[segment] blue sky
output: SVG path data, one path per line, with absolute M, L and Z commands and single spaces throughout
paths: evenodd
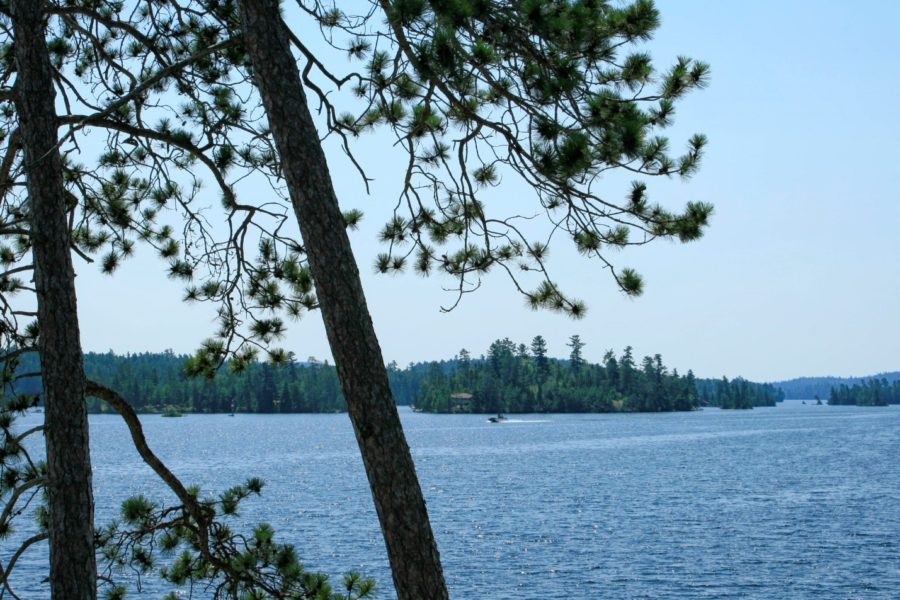
M 333 147 L 328 158 L 343 206 L 361 206 L 367 217 L 352 239 L 385 358 L 401 362 L 451 357 L 463 347 L 478 356 L 497 337 L 526 342 L 539 333 L 548 340 L 551 353 L 563 357 L 570 334 L 583 337 L 587 359 L 599 361 L 606 349 L 632 345 L 637 355 L 661 353 L 667 365 L 708 377 L 742 375 L 758 381 L 806 375 L 862 375 L 900 368 L 900 267 L 900 184 L 898 178 L 900 127 L 900 36 L 896 35 L 900 4 L 886 0 L 852 3 L 821 0 L 726 2 L 714 0 L 657 0 L 663 23 L 650 48 L 660 69 L 681 53 L 712 64 L 711 86 L 679 104 L 671 136 L 676 146 L 697 130 L 711 139 L 701 171 L 690 181 L 649 181 L 650 198 L 674 209 L 690 199 L 713 202 L 717 210 L 705 238 L 686 246 L 663 241 L 616 255 L 616 265 L 636 267 L 647 279 L 643 297 L 626 299 L 599 266 L 559 246 L 551 249 L 554 277 L 573 294 L 588 301 L 589 315 L 577 322 L 557 314 L 530 311 L 501 274 L 492 275 L 451 314 L 439 312 L 453 298 L 440 290 L 445 281 L 409 275 L 374 276 L 371 264 L 379 248 L 374 235 L 392 205 L 397 191 L 390 154 L 379 151 L 379 137 L 361 142 L 365 165 L 376 177 L 372 195 L 367 197 L 350 165 Z M 209 307 L 187 307 L 180 302 L 181 288 L 165 278 L 163 264 L 144 253 L 122 266 L 114 278 L 99 276 L 91 267 L 78 266 L 83 345 L 87 350 L 119 352 L 166 349 L 189 352 L 213 329 Z M 330 356 L 319 315 L 314 313 L 292 326 L 283 345 L 301 358 Z M 600 183 L 611 197 L 625 194 L 628 179 L 612 176 Z M 528 193 L 509 184 L 512 195 Z

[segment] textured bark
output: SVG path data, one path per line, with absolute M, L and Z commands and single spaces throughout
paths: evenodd
M 277 0 L 239 0 L 244 39 L 253 67 L 255 83 L 259 87 L 312 270 L 326 330 L 371 488 L 391 564 L 395 587 L 400 600 L 444 599 L 448 596 L 438 553 L 418 479 L 390 388 L 386 371 L 326 161 L 309 109 L 299 74 L 279 12 Z
M 31 236 L 40 330 L 39 342 L 45 405 L 45 434 L 47 451 L 50 558 L 50 579 L 52 598 L 59 600 L 94 600 L 96 596 L 96 568 L 93 533 L 93 504 L 87 414 L 84 398 L 84 376 L 65 200 L 62 164 L 58 149 L 57 123 L 54 101 L 53 74 L 45 41 L 43 22 L 43 3 L 35 0 L 13 0 L 10 5 L 16 42 L 15 47 L 17 65 L 16 104 L 21 134 L 31 216 Z

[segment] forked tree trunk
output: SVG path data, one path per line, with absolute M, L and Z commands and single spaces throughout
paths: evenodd
M 448 597 L 438 553 L 418 479 L 390 388 L 386 371 L 323 150 L 307 104 L 305 94 L 276 0 L 239 0 L 244 39 L 252 63 L 255 82 L 261 94 L 312 270 L 326 330 L 371 488 L 391 564 L 395 587 L 400 600 L 444 599 Z
M 92 480 L 90 462 L 87 412 L 84 400 L 84 377 L 62 169 L 58 147 L 57 121 L 54 102 L 53 73 L 45 41 L 43 18 L 44 2 L 36 0 L 12 0 L 10 7 L 14 31 L 17 71 L 15 100 L 22 139 L 31 221 L 31 238 L 40 331 L 39 342 L 44 393 L 47 458 L 51 593 L 55 600 L 96 600 L 96 566 L 94 549 Z

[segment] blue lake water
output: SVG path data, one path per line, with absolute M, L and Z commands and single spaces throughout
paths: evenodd
M 439 416 L 401 412 L 435 530 L 453 598 L 518 599 L 582 598 L 623 599 L 899 599 L 900 595 L 900 406 L 885 408 L 828 407 L 789 401 L 777 407 L 734 412 L 710 409 L 688 413 L 617 415 L 519 415 L 502 424 L 488 424 L 484 415 Z M 379 598 L 393 598 L 387 561 L 357 447 L 347 415 L 213 416 L 189 415 L 179 419 L 143 416 L 148 442 L 184 481 L 215 492 L 255 475 L 266 480 L 263 499 L 247 500 L 242 514 L 248 521 L 272 523 L 282 540 L 296 544 L 305 565 L 336 575 L 357 569 L 380 581 Z M 168 498 L 129 444 L 124 424 L 115 416 L 91 416 L 98 524 L 111 520 L 120 501 L 133 493 Z M 46 598 L 40 567 L 47 560 L 38 551 L 22 563 L 15 582 L 22 598 Z M 4 540 L 1 554 L 8 558 L 13 544 Z M 21 426 L 40 421 L 41 415 L 30 415 Z

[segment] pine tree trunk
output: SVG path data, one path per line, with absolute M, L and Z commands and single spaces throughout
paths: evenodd
M 325 158 L 308 106 L 296 63 L 279 12 L 277 0 L 239 0 L 244 39 L 263 100 L 309 260 L 329 340 L 374 499 L 391 564 L 396 591 L 400 600 L 448 599 L 440 561 L 418 479 L 387 378 L 387 373 L 368 309 L 359 276 Z
M 37 291 L 40 352 L 44 393 L 47 458 L 51 594 L 55 600 L 96 600 L 96 567 L 93 533 L 93 506 L 87 413 L 84 398 L 84 377 L 62 169 L 59 152 L 52 69 L 45 41 L 43 22 L 43 3 L 36 0 L 13 0 L 10 6 L 16 42 L 15 47 L 17 65 L 16 104 L 23 143 L 25 170 L 31 215 L 31 234 L 35 287 Z

